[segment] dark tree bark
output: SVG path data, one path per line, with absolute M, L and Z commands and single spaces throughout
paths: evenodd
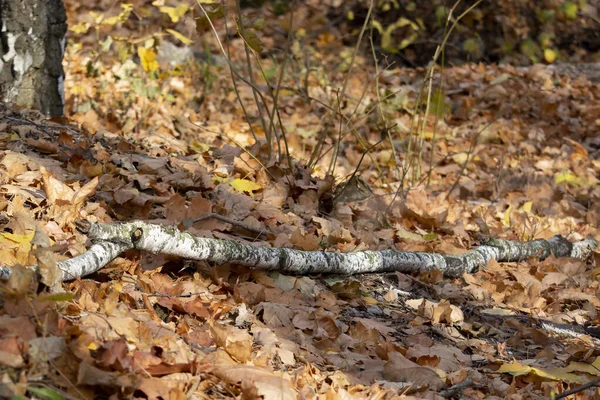
M 64 72 L 62 66 L 67 26 L 66 21 L 66 13 L 62 0 L 0 0 L 0 94 L 3 101 L 13 103 L 28 108 L 36 108 L 49 117 L 61 116 L 64 112 Z

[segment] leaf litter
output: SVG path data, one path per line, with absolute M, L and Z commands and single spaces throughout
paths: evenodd
M 528 67 L 468 65 L 444 69 L 444 83 L 448 113 L 443 120 L 428 120 L 422 145 L 433 161 L 428 183 L 405 188 L 407 195 L 395 197 L 401 181 L 397 175 L 389 143 L 373 148 L 360 166 L 360 181 L 349 179 L 366 150 L 353 135 L 343 140 L 333 176 L 328 173 L 333 151 L 309 168 L 310 150 L 319 145 L 317 131 L 331 129 L 320 122 L 326 109 L 292 91 L 281 96 L 278 107 L 289 133 L 294 166 L 273 162 L 263 141 L 255 144 L 233 91 L 226 67 L 218 62 L 175 68 L 162 65 L 152 46 L 136 48 L 140 63 L 109 50 L 92 59 L 96 35 L 77 35 L 78 43 L 67 55 L 67 106 L 70 120 L 48 121 L 40 114 L 6 105 L 0 106 L 0 255 L 15 271 L 4 287 L 0 320 L 0 358 L 4 396 L 33 394 L 39 381 L 62 397 L 91 398 L 98 394 L 168 399 L 193 398 L 439 398 L 452 386 L 469 381 L 462 393 L 467 397 L 544 396 L 574 387 L 598 376 L 598 352 L 590 335 L 577 339 L 558 337 L 536 326 L 536 317 L 559 324 L 598 325 L 598 269 L 582 261 L 559 259 L 500 264 L 493 261 L 484 270 L 449 281 L 439 273 L 295 277 L 249 270 L 237 265 L 201 265 L 157 255 L 127 253 L 94 275 L 60 285 L 52 285 L 57 261 L 85 252 L 86 238 L 74 229 L 75 219 L 106 222 L 139 219 L 182 227 L 196 235 L 237 240 L 260 245 L 319 251 L 398 250 L 461 253 L 478 244 L 481 234 L 517 240 L 567 235 L 572 241 L 596 235 L 599 215 L 597 119 L 600 87 L 582 75 L 570 77 L 544 66 Z M 424 70 L 395 69 L 382 71 L 380 84 L 389 92 L 402 94 L 405 107 L 383 109 L 399 128 L 408 127 Z M 372 144 L 381 139 L 381 131 L 369 121 L 369 103 L 377 102 L 377 94 L 365 89 L 361 74 L 375 75 L 373 64 L 361 57 L 348 82 L 348 109 L 365 118 L 354 126 Z M 328 75 L 308 77 L 308 96 L 326 103 L 345 75 L 332 69 Z M 308 45 L 321 73 L 337 59 L 330 53 L 331 40 L 323 36 Z M 119 26 L 115 39 L 140 34 L 127 22 L 127 7 L 101 23 L 103 29 Z M 190 22 L 184 9 L 164 8 L 178 34 L 197 39 L 185 29 Z M 74 22 L 92 23 L 84 5 L 67 5 Z M 41 265 L 42 279 L 56 294 L 48 294 L 23 265 Z M 266 233 L 259 236 L 236 224 L 201 217 L 216 213 Z M 242 40 L 232 40 L 232 55 L 244 53 Z M 251 105 L 252 91 L 240 85 L 241 99 Z M 215 39 L 205 35 L 206 44 L 218 55 Z M 267 42 L 278 33 L 267 31 L 260 35 Z M 426 172 L 430 160 L 422 160 L 419 168 Z

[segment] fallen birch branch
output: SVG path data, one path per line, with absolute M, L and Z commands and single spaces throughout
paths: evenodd
M 523 261 L 530 257 L 546 258 L 552 254 L 557 257 L 569 257 L 586 260 L 599 243 L 591 237 L 574 244 L 559 235 L 547 240 L 541 239 L 525 242 L 517 242 L 493 238 L 483 245 L 463 254 L 455 255 L 390 250 L 341 253 L 299 250 L 248 245 L 229 240 L 196 237 L 189 233 L 180 231 L 174 227 L 138 222 L 115 224 L 93 223 L 86 221 L 78 221 L 77 226 L 80 231 L 87 234 L 93 244 L 87 252 L 75 257 L 58 263 L 61 281 L 75 279 L 97 271 L 129 248 L 200 261 L 206 261 L 218 264 L 233 263 L 255 268 L 303 275 L 324 273 L 353 274 L 392 271 L 408 273 L 439 268 L 447 277 L 456 277 L 486 266 L 491 259 L 501 262 L 514 262 Z M 10 275 L 10 267 L 0 267 L 0 278 L 7 279 Z

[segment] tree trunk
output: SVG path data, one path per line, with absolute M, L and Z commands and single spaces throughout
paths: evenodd
M 64 72 L 62 66 L 67 26 L 66 21 L 66 13 L 62 0 L 0 0 L 0 93 L 3 101 L 13 103 L 28 108 L 36 108 L 49 117 L 61 116 L 64 112 Z

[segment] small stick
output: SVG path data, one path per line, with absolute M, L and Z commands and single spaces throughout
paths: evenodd
M 592 387 L 598 387 L 600 383 L 600 377 L 599 377 L 577 387 L 563 392 L 559 394 L 555 394 L 554 399 L 556 400 L 564 398 L 569 396 L 583 391 Z
M 468 378 L 461 382 L 452 386 L 449 388 L 445 390 L 443 390 L 439 393 L 441 397 L 447 398 L 451 398 L 456 396 L 465 389 L 470 387 L 474 387 L 476 386 L 473 381 L 472 378 L 468 377 Z

